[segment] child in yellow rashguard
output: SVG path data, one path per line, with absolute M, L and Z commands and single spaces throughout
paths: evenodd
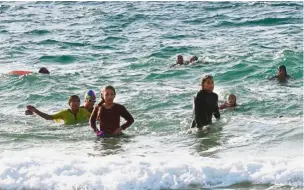
M 65 123 L 63 124 L 70 125 L 80 123 L 88 122 L 90 117 L 90 113 L 84 108 L 80 108 L 80 98 L 76 95 L 70 96 L 69 103 L 70 109 L 63 110 L 53 115 L 49 115 L 40 111 L 33 106 L 29 105 L 27 107 L 28 110 L 34 113 L 47 120 L 54 120 L 58 122 L 62 121 L 61 120 Z

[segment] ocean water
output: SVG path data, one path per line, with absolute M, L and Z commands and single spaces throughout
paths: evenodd
M 293 2 L 0 2 L 0 189 L 220 189 L 303 189 L 303 2 Z M 67 100 L 69 95 L 76 94 L 82 98 L 87 90 L 92 89 L 98 93 L 105 85 L 113 85 L 117 91 L 116 102 L 125 105 L 134 117 L 135 123 L 125 131 L 125 136 L 98 139 L 87 124 L 66 127 L 38 117 L 24 115 L 25 106 L 30 104 L 47 113 L 52 113 L 68 107 Z M 213 74 L 215 83 L 215 91 L 223 102 L 229 93 L 235 93 L 239 105 L 236 109 L 221 111 L 221 120 L 213 122 L 211 132 L 207 134 L 189 132 L 192 116 L 193 97 L 199 89 L 199 80 L 205 74 Z M 170 68 L 179 53 L 187 59 L 194 55 L 209 63 Z M 277 73 L 277 67 L 282 64 L 286 65 L 288 73 L 293 78 L 285 84 L 267 79 Z M 50 76 L 37 74 L 21 77 L 7 74 L 12 70 L 31 70 L 35 72 L 44 65 L 52 72 Z

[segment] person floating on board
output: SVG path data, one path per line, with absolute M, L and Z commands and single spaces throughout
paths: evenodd
M 201 80 L 201 90 L 199 91 L 194 99 L 194 118 L 192 122 L 191 128 L 198 128 L 203 129 L 201 128 L 212 123 L 212 114 L 214 115 L 216 119 L 220 119 L 220 116 L 218 104 L 218 96 L 217 94 L 213 92 L 214 87 L 214 83 L 213 78 L 211 75 L 205 75 Z
M 70 125 L 80 123 L 88 122 L 90 117 L 90 112 L 89 112 L 84 108 L 80 108 L 80 99 L 77 95 L 73 95 L 69 97 L 68 103 L 70 107 L 69 109 L 66 109 L 52 115 L 50 115 L 40 111 L 33 106 L 31 105 L 26 106 L 27 110 L 34 113 L 47 120 L 54 120 L 58 122 L 62 121 L 65 123 L 63 124 Z
M 114 99 L 116 95 L 115 88 L 112 86 L 106 86 L 106 87 L 102 89 L 102 101 L 97 105 L 95 107 L 91 115 L 90 120 L 90 125 L 93 130 L 96 134 L 98 136 L 102 136 L 106 134 L 111 134 L 118 135 L 122 133 L 122 131 L 129 127 L 134 121 L 133 117 L 124 106 L 117 103 L 114 103 Z M 123 117 L 127 122 L 121 125 L 120 124 L 120 117 Z M 97 118 L 100 122 L 100 125 L 99 130 L 96 126 L 96 122 Z
M 229 94 L 229 96 L 228 96 L 226 101 L 218 107 L 220 108 L 218 109 L 222 110 L 222 109 L 235 107 L 237 106 L 236 101 L 236 96 L 233 94 Z
M 34 73 L 32 71 L 16 70 L 12 70 L 14 71 L 10 71 L 9 74 L 23 76 L 21 75 L 26 75 Z M 50 74 L 49 70 L 47 68 L 43 67 L 41 67 L 38 72 L 38 73 L 45 74 Z

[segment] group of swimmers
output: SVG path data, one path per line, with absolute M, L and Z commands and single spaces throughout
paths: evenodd
M 212 123 L 212 116 L 213 114 L 216 119 L 220 119 L 220 114 L 219 110 L 227 108 L 232 108 L 237 106 L 236 100 L 236 96 L 233 94 L 229 94 L 226 101 L 222 104 L 218 106 L 218 96 L 217 94 L 213 92 L 214 87 L 214 83 L 213 78 L 211 75 L 205 75 L 201 80 L 201 90 L 199 91 L 194 99 L 194 117 L 192 123 L 191 128 L 197 128 L 202 129 L 203 127 Z M 285 65 L 281 65 L 278 67 L 278 71 L 277 75 L 269 79 L 277 79 L 280 81 L 285 81 L 291 77 L 287 74 L 287 71 Z
M 65 109 L 52 115 L 43 112 L 31 105 L 26 106 L 27 109 L 25 113 L 27 115 L 33 115 L 34 113 L 47 120 L 54 120 L 58 122 L 63 121 L 64 124 L 68 125 L 87 122 L 89 121 L 91 127 L 97 136 L 112 135 L 117 135 L 121 134 L 123 130 L 127 129 L 134 122 L 134 118 L 124 106 L 114 102 L 116 94 L 115 88 L 112 86 L 107 86 L 102 89 L 100 96 L 101 100 L 96 106 L 96 95 L 94 91 L 90 90 L 85 94 L 84 101 L 84 105 L 80 107 L 80 100 L 79 96 L 75 95 L 70 96 L 68 101 L 69 109 Z M 229 94 L 226 101 L 218 106 L 218 95 L 213 92 L 214 86 L 214 81 L 212 75 L 205 75 L 201 80 L 201 88 L 196 95 L 194 99 L 194 117 L 190 128 L 201 128 L 212 123 L 212 114 L 216 119 L 220 119 L 220 110 L 227 108 L 232 108 L 237 106 L 235 94 Z M 271 77 L 281 80 L 290 78 L 284 65 L 279 65 L 277 76 Z M 29 71 L 12 71 L 11 74 L 16 74 L 20 75 L 33 73 Z M 44 67 L 39 69 L 39 73 L 46 74 L 51 73 Z M 126 121 L 124 124 L 120 125 L 120 117 L 123 117 Z M 97 119 L 99 122 L 99 129 L 96 124 L 96 123 Z M 177 62 L 182 60 L 179 55 Z M 194 55 L 193 59 L 198 60 Z
M 170 66 L 171 67 L 179 65 L 184 65 L 193 64 L 197 62 L 198 61 L 198 57 L 197 56 L 193 56 L 188 60 L 190 61 L 184 61 L 184 59 L 182 55 L 178 55 L 177 58 L 176 63 Z
M 43 112 L 31 105 L 26 106 L 27 109 L 26 114 L 31 115 L 34 113 L 47 120 L 54 120 L 58 122 L 63 121 L 65 125 L 70 125 L 80 123 L 84 123 L 89 121 L 91 127 L 97 136 L 112 135 L 110 134 L 118 135 L 122 133 L 122 131 L 129 127 L 134 121 L 133 116 L 129 112 L 122 104 L 114 103 L 114 99 L 116 95 L 115 88 L 111 86 L 107 86 L 102 89 L 101 98 L 101 102 L 94 106 L 96 99 L 96 95 L 93 90 L 89 90 L 85 95 L 85 102 L 83 106 L 80 106 L 80 100 L 79 96 L 75 95 L 70 96 L 68 102 L 70 108 L 61 111 L 52 115 Z M 127 122 L 120 126 L 120 117 L 123 117 Z M 97 128 L 96 123 L 97 120 L 99 120 L 99 128 Z

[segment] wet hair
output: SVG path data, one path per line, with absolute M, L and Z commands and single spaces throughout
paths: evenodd
M 228 99 L 231 95 L 235 100 L 235 104 L 236 106 L 237 99 L 235 95 L 233 94 L 229 94 L 228 97 Z
M 179 63 L 179 59 L 182 59 L 183 61 L 183 56 L 181 55 L 177 55 L 176 65 L 177 64 L 183 64 L 183 62 L 181 63 Z
M 195 61 L 199 60 L 198 59 L 198 57 L 197 56 L 193 56 L 190 58 L 190 62 Z
M 104 92 L 109 89 L 113 91 L 114 95 L 116 95 L 116 92 L 114 87 L 110 85 L 106 86 L 102 89 L 102 92 Z
M 206 75 L 202 77 L 201 80 L 201 84 L 203 85 L 206 81 L 208 79 L 212 79 L 213 81 L 213 76 L 211 75 Z
M 102 90 L 101 97 L 102 99 L 102 93 L 103 93 L 107 90 L 109 89 L 113 91 L 114 95 L 116 95 L 116 92 L 114 87 L 110 85 L 107 85 L 109 86 L 105 86 Z M 102 104 L 103 102 L 102 101 L 98 103 L 99 109 L 97 116 L 97 118 L 101 119 L 101 115 L 102 115 L 103 108 Z
M 38 73 L 45 74 L 50 74 L 50 73 L 46 67 L 41 67 L 38 72 Z
M 286 66 L 284 65 L 280 65 L 278 68 L 278 70 L 284 70 L 285 74 L 286 76 L 287 74 Z
M 80 99 L 79 96 L 75 95 L 73 95 L 69 97 L 68 103 L 70 106 L 70 102 L 71 103 L 73 99 L 77 99 L 80 103 Z

